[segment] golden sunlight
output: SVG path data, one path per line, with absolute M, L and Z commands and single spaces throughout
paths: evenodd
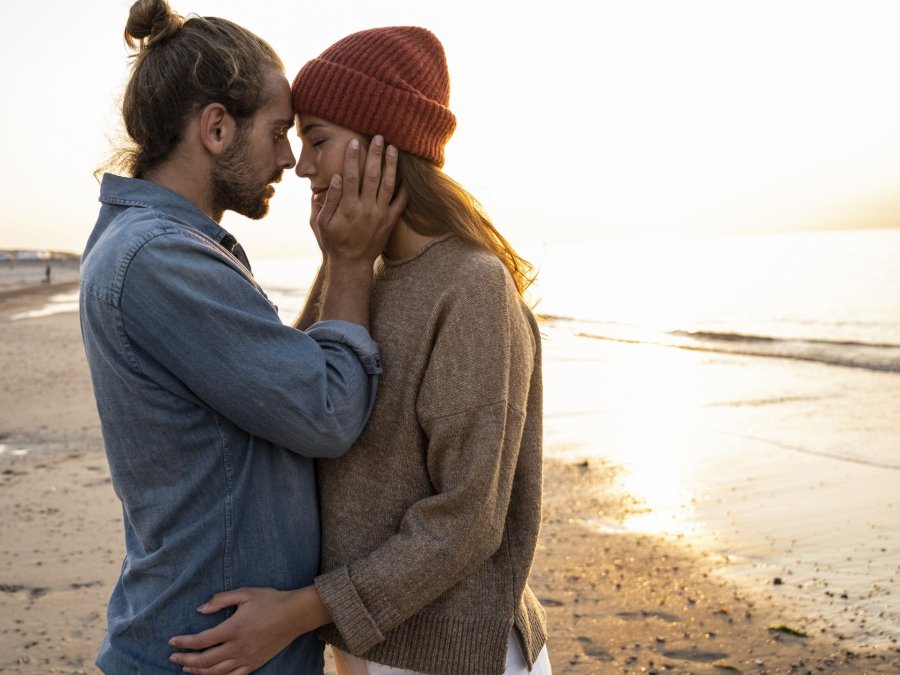
M 623 459 L 622 470 L 619 475 L 620 489 L 636 498 L 638 512 L 629 514 L 622 524 L 627 530 L 669 535 L 694 533 L 698 526 L 692 504 L 703 496 L 693 493 L 693 474 L 698 468 L 686 459 L 692 455 L 686 445 L 686 425 L 698 403 L 693 359 L 673 358 L 671 351 L 663 348 L 646 347 L 642 349 L 627 349 L 614 368 L 608 369 L 604 384 L 619 392 L 621 407 L 616 418 L 615 455 Z

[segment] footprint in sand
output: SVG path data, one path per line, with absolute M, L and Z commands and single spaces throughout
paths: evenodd
M 596 645 L 590 637 L 583 636 L 576 638 L 581 645 L 586 655 L 602 661 L 612 661 L 614 657 L 610 652 Z
M 617 616 L 623 619 L 630 620 L 642 620 L 650 617 L 654 617 L 670 623 L 676 622 L 680 619 L 677 616 L 662 612 L 648 611 L 642 611 L 638 612 L 621 612 L 617 613 Z
M 663 652 L 663 655 L 668 658 L 698 662 L 707 663 L 720 660 L 726 658 L 731 655 L 726 653 L 705 651 L 690 649 L 681 649 Z

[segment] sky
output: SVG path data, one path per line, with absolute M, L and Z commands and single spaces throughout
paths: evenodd
M 900 89 L 898 85 L 900 2 L 682 1 L 427 2 L 411 0 L 305 2 L 268 0 L 171 0 L 176 12 L 221 16 L 240 23 L 269 41 L 283 58 L 289 80 L 304 63 L 343 36 L 360 29 L 389 25 L 422 25 L 434 31 L 445 45 L 451 77 L 451 103 L 459 125 L 446 150 L 446 171 L 480 199 L 499 228 L 513 243 L 631 237 L 900 226 Z M 5 9 L 7 29 L 0 50 L 4 105 L 0 106 L 0 198 L 0 248 L 42 248 L 80 252 L 96 217 L 98 185 L 92 173 L 108 155 L 119 126 L 118 104 L 128 75 L 128 52 L 121 37 L 130 4 L 127 0 L 34 0 Z M 289 256 L 312 252 L 316 244 L 308 230 L 308 182 L 290 176 L 279 187 L 269 217 L 256 223 L 228 213 L 223 221 L 252 255 Z

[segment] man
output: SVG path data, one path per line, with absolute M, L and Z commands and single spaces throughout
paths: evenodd
M 281 62 L 270 46 L 247 30 L 221 19 L 194 17 L 184 22 L 163 0 L 140 0 L 132 6 L 125 38 L 138 49 L 123 105 L 126 128 L 134 144 L 125 159 L 131 178 L 103 176 L 100 215 L 83 254 L 80 297 L 82 330 L 114 486 L 123 506 L 126 556 L 108 607 L 108 630 L 96 663 L 106 673 L 149 673 L 181 670 L 169 660 L 171 634 L 197 632 L 219 624 L 229 614 L 202 615 L 195 608 L 215 592 L 247 586 L 309 587 L 318 569 L 319 527 L 312 457 L 337 457 L 351 446 L 371 411 L 380 367 L 378 348 L 367 332 L 372 265 L 402 207 L 401 199 L 391 204 L 397 153 L 375 142 L 366 159 L 357 147 L 348 147 L 343 179 L 336 177 L 316 223 L 327 260 L 320 321 L 305 332 L 284 325 L 253 278 L 241 246 L 218 224 L 226 209 L 261 219 L 282 173 L 296 163 L 285 134 L 293 125 L 290 91 Z M 273 673 L 322 672 L 322 646 L 309 633 L 296 640 L 262 670 Z

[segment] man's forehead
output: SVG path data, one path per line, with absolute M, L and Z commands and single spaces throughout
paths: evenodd
M 272 71 L 268 78 L 266 99 L 267 103 L 261 108 L 261 112 L 265 112 L 265 117 L 277 120 L 288 120 L 288 125 L 293 117 L 293 112 L 290 86 L 284 74 L 279 71 Z

